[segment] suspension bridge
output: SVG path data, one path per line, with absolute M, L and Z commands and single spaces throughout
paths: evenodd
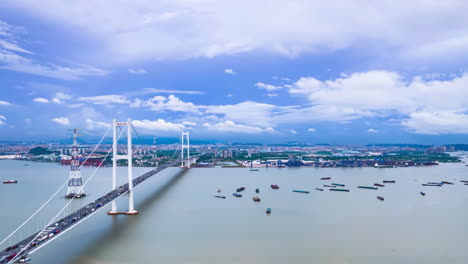
M 180 155 L 175 158 L 178 148 L 175 150 L 174 154 L 167 162 L 148 172 L 138 177 L 133 178 L 132 163 L 132 129 L 135 130 L 131 124 L 130 118 L 125 122 L 121 122 L 113 121 L 113 144 L 111 149 L 107 152 L 106 159 L 112 150 L 112 190 L 75 211 L 60 218 L 64 211 L 71 203 L 76 198 L 83 193 L 77 192 L 63 208 L 40 230 L 21 239 L 16 243 L 8 245 L 6 242 L 22 228 L 58 194 L 67 183 L 63 184 L 37 211 L 16 229 L 1 242 L 0 245 L 4 250 L 0 252 L 0 264 L 7 264 L 17 262 L 28 262 L 28 255 L 33 253 L 72 229 L 100 211 L 109 204 L 111 204 L 111 210 L 107 213 L 110 215 L 116 215 L 120 214 L 129 215 L 135 215 L 139 213 L 134 209 L 133 194 L 133 188 L 151 177 L 168 168 L 180 164 L 180 168 L 189 168 L 203 153 L 190 157 L 190 141 L 188 132 L 182 132 L 180 148 Z M 116 178 L 117 174 L 117 161 L 122 159 L 127 160 L 128 172 L 128 183 L 118 186 Z M 117 151 L 117 143 L 124 131 L 120 127 L 127 127 L 127 155 L 119 155 Z M 116 199 L 127 194 L 129 203 L 127 211 L 121 211 L 117 210 Z M 101 166 L 103 162 L 101 162 L 87 180 L 83 186 L 89 183 L 96 172 Z M 88 155 L 88 159 L 101 143 L 109 131 L 109 129 L 94 148 L 93 152 Z M 117 129 L 120 128 L 121 132 L 117 137 Z

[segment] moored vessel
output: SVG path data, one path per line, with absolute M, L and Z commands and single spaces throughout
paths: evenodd
M 2 182 L 5 184 L 15 184 L 19 181 L 15 180 L 7 180 Z

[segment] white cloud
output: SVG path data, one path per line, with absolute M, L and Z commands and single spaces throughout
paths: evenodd
M 233 75 L 237 73 L 233 71 L 235 70 L 229 68 L 224 70 L 225 73 Z
M 107 71 L 96 68 L 89 66 L 61 66 L 55 65 L 45 66 L 31 60 L 25 57 L 19 55 L 15 53 L 0 49 L 0 60 L 3 64 L 0 69 L 8 70 L 25 73 L 42 76 L 58 79 L 65 80 L 79 80 L 84 77 L 91 76 L 103 76 L 109 73 Z
M 145 95 L 146 94 L 155 94 L 159 93 L 176 94 L 187 94 L 192 95 L 199 94 L 203 94 L 205 93 L 201 91 L 185 90 L 178 90 L 164 89 L 148 88 L 144 88 L 139 94 Z
M 27 118 L 24 120 L 27 125 L 30 126 L 31 126 L 32 122 L 32 120 L 33 119 Z
M 6 39 L 0 39 L 0 46 L 4 48 L 5 49 L 12 51 L 22 52 L 23 53 L 31 54 L 33 53 L 29 51 L 20 47 L 16 44 L 5 40 Z
M 0 115 L 0 125 L 6 124 L 5 123 L 4 121 L 6 121 L 6 117 L 2 115 Z
M 70 122 L 68 118 L 66 117 L 56 117 L 58 118 L 53 118 L 51 121 L 59 124 L 65 126 L 70 126 Z
M 370 127 L 367 131 L 367 132 L 372 133 L 378 133 L 379 131 L 375 129 L 371 128 Z
M 185 102 L 181 100 L 177 97 L 173 95 L 169 95 L 167 98 L 162 96 L 156 96 L 145 101 L 144 102 L 140 100 L 136 100 L 131 106 L 136 107 L 142 106 L 149 107 L 153 111 L 170 111 L 181 112 L 198 113 L 199 107 L 190 102 Z
M 24 56 L 34 54 L 16 44 L 15 38 L 18 32 L 18 29 L 0 20 L 0 62 L 1 64 L 0 69 L 9 70 L 36 75 L 65 80 L 79 80 L 86 76 L 102 76 L 107 74 L 107 71 L 92 67 L 83 65 L 65 66 L 60 66 L 52 64 L 44 65 L 37 62 Z
M 187 127 L 183 124 L 173 123 L 166 121 L 163 119 L 158 119 L 154 121 L 146 120 L 133 120 L 132 123 L 134 127 L 143 129 L 148 131 L 161 131 L 165 132 L 178 131 L 182 131 L 187 129 Z
M 96 121 L 89 118 L 85 120 L 86 125 L 86 129 L 89 130 L 96 130 L 103 129 L 111 127 L 111 124 L 100 121 Z
M 51 102 L 59 104 L 63 103 L 62 102 L 60 99 L 55 97 L 56 98 L 51 99 Z
M 424 134 L 434 135 L 447 134 L 468 134 L 468 115 L 464 113 L 460 112 L 450 111 L 439 111 L 435 112 L 427 111 L 418 111 L 410 114 L 409 118 L 403 120 L 402 125 L 408 128 L 411 132 L 415 133 Z
M 269 94 L 266 94 L 266 96 L 270 97 L 270 98 L 278 96 L 278 94 L 271 93 L 267 93 Z
M 72 99 L 72 96 L 68 94 L 61 92 L 57 92 L 55 98 L 57 98 L 61 100 L 68 100 Z
M 7 105 L 11 105 L 11 103 L 8 103 L 10 102 L 0 100 L 0 105 L 2 105 L 6 106 Z
M 253 134 L 257 134 L 265 132 L 271 133 L 275 131 L 273 128 L 269 127 L 264 129 L 265 128 L 258 127 L 239 124 L 237 124 L 233 122 L 228 120 L 229 121 L 222 122 L 215 124 L 204 123 L 203 126 L 210 130 L 218 132 L 229 133 L 240 133 Z
M 278 86 L 267 84 L 260 82 L 258 82 L 254 85 L 260 88 L 264 89 L 268 91 L 274 91 L 279 90 L 283 88 L 283 86 Z
M 288 131 L 292 134 L 297 134 L 297 131 L 293 129 L 291 129 Z
M 93 3 L 86 1 L 76 1 L 66 4 L 62 1 L 52 0 L 37 1 L 33 0 L 5 0 L 5 8 L 18 9 L 40 19 L 83 31 L 82 35 L 93 36 L 98 45 L 93 45 L 92 53 L 106 59 L 129 61 L 195 57 L 208 57 L 256 51 L 293 56 L 306 52 L 322 54 L 326 52 L 346 49 L 353 47 L 390 51 L 403 55 L 421 52 L 430 57 L 443 55 L 453 57 L 459 55 L 461 59 L 466 58 L 467 50 L 465 32 L 468 22 L 464 19 L 468 4 L 464 1 L 411 1 L 397 0 L 389 2 L 385 1 L 342 1 L 338 0 L 324 1 L 291 0 L 287 4 L 279 0 L 258 0 L 255 5 L 248 1 L 215 1 L 211 0 L 189 1 L 133 1 L 129 0 Z M 433 49 L 438 52 L 434 56 Z
M 42 103 L 49 103 L 49 100 L 45 98 L 42 98 L 38 97 L 40 98 L 35 98 L 34 97 L 33 102 Z
M 132 74 L 144 74 L 148 72 L 144 69 L 142 68 L 141 68 L 137 69 L 129 69 L 128 72 Z
M 226 120 L 230 120 L 234 122 L 239 122 L 250 125 L 262 127 L 267 127 L 272 126 L 271 121 L 273 111 L 278 108 L 274 105 L 260 103 L 249 101 L 238 103 L 239 104 L 229 105 L 205 106 L 205 112 L 208 114 L 219 114 L 223 115 Z
M 288 85 L 289 93 L 306 97 L 312 106 L 289 110 L 282 118 L 286 118 L 290 120 L 296 120 L 301 116 L 307 117 L 312 115 L 320 120 L 344 121 L 373 116 L 388 118 L 396 116 L 400 120 L 402 125 L 415 133 L 431 134 L 438 133 L 456 133 L 463 131 L 454 121 L 463 121 L 464 113 L 468 112 L 468 88 L 468 73 L 441 80 L 439 76 L 433 76 L 428 80 L 418 76 L 408 80 L 396 72 L 378 71 L 369 71 L 371 72 L 355 73 L 333 80 L 322 81 L 312 77 L 302 78 L 292 85 Z M 442 127 L 441 117 L 448 118 Z M 427 126 L 430 122 L 432 126 L 430 130 Z
M 314 128 L 310 128 L 306 130 L 309 132 L 316 132 L 316 129 Z
M 81 97 L 78 98 L 79 102 L 80 101 L 97 104 L 105 105 L 113 103 L 116 104 L 129 104 L 130 102 L 125 96 L 119 95 L 103 95 L 99 96 Z
M 197 124 L 197 123 L 189 121 L 183 121 L 182 124 L 188 126 L 196 126 Z

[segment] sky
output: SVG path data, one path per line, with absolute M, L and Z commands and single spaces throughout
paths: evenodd
M 466 64 L 468 57 L 468 2 L 452 0 L 379 1 L 347 0 L 315 1 L 311 0 L 269 1 L 169 0 L 70 1 L 60 0 L 1 0 L 0 8 L 0 141 L 19 140 L 52 140 L 66 137 L 68 129 L 81 128 L 83 136 L 100 137 L 107 131 L 113 118 L 121 121 L 131 118 L 139 134 L 160 137 L 179 137 L 181 131 L 189 131 L 194 139 L 234 142 L 286 143 L 291 142 L 345 144 L 398 143 L 441 144 L 464 143 L 468 140 L 468 72 Z

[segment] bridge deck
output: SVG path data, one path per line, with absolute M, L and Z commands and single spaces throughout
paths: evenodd
M 116 189 L 104 195 L 92 202 L 72 213 L 46 227 L 44 231 L 40 231 L 5 249 L 0 254 L 0 264 L 4 264 L 9 262 L 13 259 L 17 259 L 23 256 L 26 256 L 42 247 L 73 227 L 77 225 L 94 214 L 106 205 L 128 192 L 128 183 L 120 186 Z M 179 158 L 172 162 L 165 164 L 138 177 L 133 180 L 133 186 L 136 186 L 161 171 L 169 167 L 173 166 L 181 161 L 179 156 Z M 203 154 L 193 157 L 195 159 L 202 155 Z

